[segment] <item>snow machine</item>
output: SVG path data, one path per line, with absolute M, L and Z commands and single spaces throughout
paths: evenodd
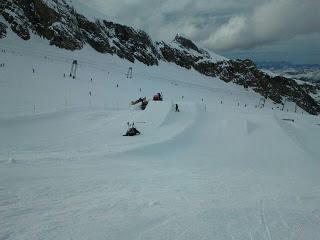
M 161 93 L 157 93 L 157 94 L 153 96 L 153 101 L 163 101 L 163 97 Z

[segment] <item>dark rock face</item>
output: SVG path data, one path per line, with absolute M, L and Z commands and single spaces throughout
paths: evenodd
M 204 50 L 198 48 L 192 41 L 177 35 L 172 43 L 175 45 L 171 45 L 164 42 L 158 42 L 156 43 L 161 54 L 164 60 L 170 62 L 174 63 L 180 66 L 185 68 L 190 69 L 195 66 L 197 62 L 201 61 L 205 61 L 212 62 L 210 54 Z M 178 46 L 178 48 L 174 46 Z
M 261 88 L 258 90 L 271 94 L 269 98 L 277 100 L 280 103 L 284 97 L 291 101 L 295 102 L 298 106 L 312 114 L 316 115 L 320 113 L 320 106 L 304 89 L 304 88 L 297 84 L 297 82 L 293 80 L 278 76 L 279 77 L 269 78 L 271 79 L 264 84 L 265 88 Z
M 76 20 L 71 13 L 72 9 L 61 0 L 52 1 L 51 8 L 41 0 L 8 0 L 2 8 L 1 14 L 10 25 L 11 29 L 20 37 L 25 40 L 30 40 L 30 31 L 40 36 L 49 40 L 51 45 L 55 45 L 62 48 L 73 50 L 80 49 L 83 47 L 83 43 L 79 37 L 80 32 L 76 25 Z
M 0 22 L 0 39 L 6 37 L 7 31 L 7 26 L 3 23 Z
M 187 53 L 171 47 L 167 44 L 163 42 L 159 43 L 158 44 L 159 48 L 161 53 L 163 57 L 166 61 L 174 63 L 180 66 L 185 68 L 190 69 L 193 67 L 194 62 L 198 61 L 201 58 L 199 57 L 192 56 L 192 55 Z
M 186 48 L 188 50 L 192 49 L 196 51 L 201 54 L 202 53 L 200 49 L 198 49 L 198 48 L 192 41 L 181 36 L 177 35 L 174 40 L 176 42 L 182 47 Z
M 0 8 L 1 14 L 4 18 L 9 24 L 13 32 L 14 32 L 20 37 L 25 40 L 29 40 L 30 39 L 30 35 L 28 27 L 29 27 L 28 21 L 24 14 L 23 10 L 17 5 L 15 3 L 5 2 L 0 5 Z
M 105 33 L 102 31 L 102 27 L 99 22 L 94 23 L 90 21 L 83 16 L 79 14 L 76 14 L 76 17 L 79 28 L 81 32 L 80 36 L 83 36 L 85 42 L 86 42 L 91 46 L 97 51 L 101 53 L 111 53 L 112 51 L 111 47 L 110 47 L 108 39 L 105 37 Z
M 113 51 L 119 56 L 127 59 L 132 62 L 136 59 L 141 62 L 147 65 L 158 65 L 158 61 L 160 57 L 158 52 L 149 36 L 145 32 L 141 31 L 137 31 L 132 28 L 111 22 L 103 21 L 104 26 L 104 30 L 108 37 L 112 39 L 112 43 L 114 46 Z
M 51 45 L 70 50 L 75 50 L 82 49 L 85 44 L 89 45 L 97 51 L 101 53 L 115 54 L 120 57 L 132 62 L 139 61 L 147 65 L 158 65 L 159 61 L 165 61 L 173 63 L 181 67 L 189 69 L 194 69 L 202 74 L 212 77 L 217 77 L 226 82 L 232 82 L 241 85 L 245 88 L 250 88 L 265 97 L 271 99 L 276 103 L 281 103 L 286 99 L 293 101 L 299 106 L 308 112 L 315 115 L 320 113 L 320 100 L 317 100 L 311 96 L 320 91 L 317 87 L 298 85 L 295 81 L 281 77 L 272 77 L 258 70 L 252 61 L 248 60 L 223 60 L 217 62 L 208 52 L 198 47 L 190 40 L 177 35 L 172 43 L 159 42 L 155 43 L 150 38 L 145 32 L 136 30 L 130 27 L 103 20 L 99 20 L 91 21 L 82 15 L 77 13 L 75 9 L 70 6 L 63 0 L 6 0 L 0 2 L 0 14 L 15 33 L 24 40 L 29 40 L 31 32 L 48 40 Z M 0 39 L 5 37 L 7 25 L 0 22 Z

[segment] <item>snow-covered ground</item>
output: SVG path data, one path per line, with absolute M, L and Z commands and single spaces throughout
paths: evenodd
M 263 109 L 254 107 L 259 103 L 260 96 L 239 86 L 203 76 L 195 72 L 164 63 L 157 67 L 147 67 L 139 63 L 133 64 L 114 56 L 97 54 L 89 48 L 76 52 L 70 52 L 47 46 L 46 42 L 34 36 L 31 42 L 22 42 L 9 33 L 9 39 L 1 40 L 0 63 L 5 63 L 5 67 L 0 68 L 0 239 L 228 239 L 233 240 L 320 239 L 320 151 L 319 147 L 320 119 L 306 114 L 300 109 L 294 114 L 295 105 L 288 103 L 282 112 L 281 107 L 268 102 Z M 149 100 L 156 92 L 163 92 L 164 102 L 150 102 L 145 112 L 130 106 L 131 100 L 146 96 Z M 142 134 L 136 137 L 123 137 L 129 122 L 134 122 Z M 68 78 L 73 59 L 79 60 L 77 79 Z M 129 79 L 125 76 L 129 67 L 133 67 L 133 78 Z M 181 112 L 176 113 L 172 106 L 178 102 Z M 293 123 L 282 119 L 294 119 Z

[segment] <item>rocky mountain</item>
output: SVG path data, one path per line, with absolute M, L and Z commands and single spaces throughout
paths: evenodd
M 5 37 L 7 32 L 7 26 L 3 23 L 0 22 L 0 39 Z
M 29 40 L 32 34 L 36 34 L 49 41 L 50 45 L 54 45 L 60 48 L 71 50 L 78 50 L 87 44 L 99 52 L 118 56 L 132 62 L 139 61 L 147 65 L 158 65 L 160 61 L 166 61 L 188 69 L 192 68 L 206 76 L 217 77 L 226 82 L 233 82 L 246 88 L 250 88 L 277 103 L 281 103 L 286 99 L 290 100 L 311 114 L 316 115 L 320 113 L 320 101 L 313 97 L 320 90 L 318 86 L 309 84 L 303 85 L 284 77 L 273 77 L 259 70 L 251 60 L 229 60 L 200 48 L 190 40 L 178 35 L 171 43 L 162 42 L 155 42 L 143 31 L 101 19 L 91 20 L 80 14 L 65 0 L 2 0 L 0 4 L 0 38 L 4 38 L 9 28 L 24 40 Z

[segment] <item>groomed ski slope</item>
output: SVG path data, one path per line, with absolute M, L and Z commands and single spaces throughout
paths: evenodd
M 45 42 L 35 37 L 30 43 L 23 42 L 10 35 L 8 39 L 0 41 L 0 48 L 5 50 L 0 59 L 5 65 L 0 71 L 0 239 L 174 239 L 228 239 L 233 240 L 320 239 L 320 151 L 319 147 L 320 127 L 319 117 L 309 116 L 300 109 L 294 114 L 294 105 L 289 102 L 281 112 L 280 107 L 268 101 L 263 109 L 255 108 L 261 97 L 240 87 L 162 62 L 159 67 L 146 67 L 138 63 L 132 64 L 112 56 L 96 54 L 92 49 L 87 48 L 79 52 L 69 52 L 46 46 Z M 163 92 L 165 102 L 150 102 L 145 112 L 129 105 L 130 101 L 145 96 L 150 99 L 156 92 Z M 131 138 L 121 136 L 127 129 L 126 123 L 134 121 L 142 135 Z M 77 59 L 80 66 L 76 80 L 68 77 L 73 59 Z M 129 67 L 133 67 L 133 79 L 127 79 L 125 75 Z M 174 103 L 179 103 L 180 113 L 174 112 Z M 293 123 L 282 119 L 295 119 Z

